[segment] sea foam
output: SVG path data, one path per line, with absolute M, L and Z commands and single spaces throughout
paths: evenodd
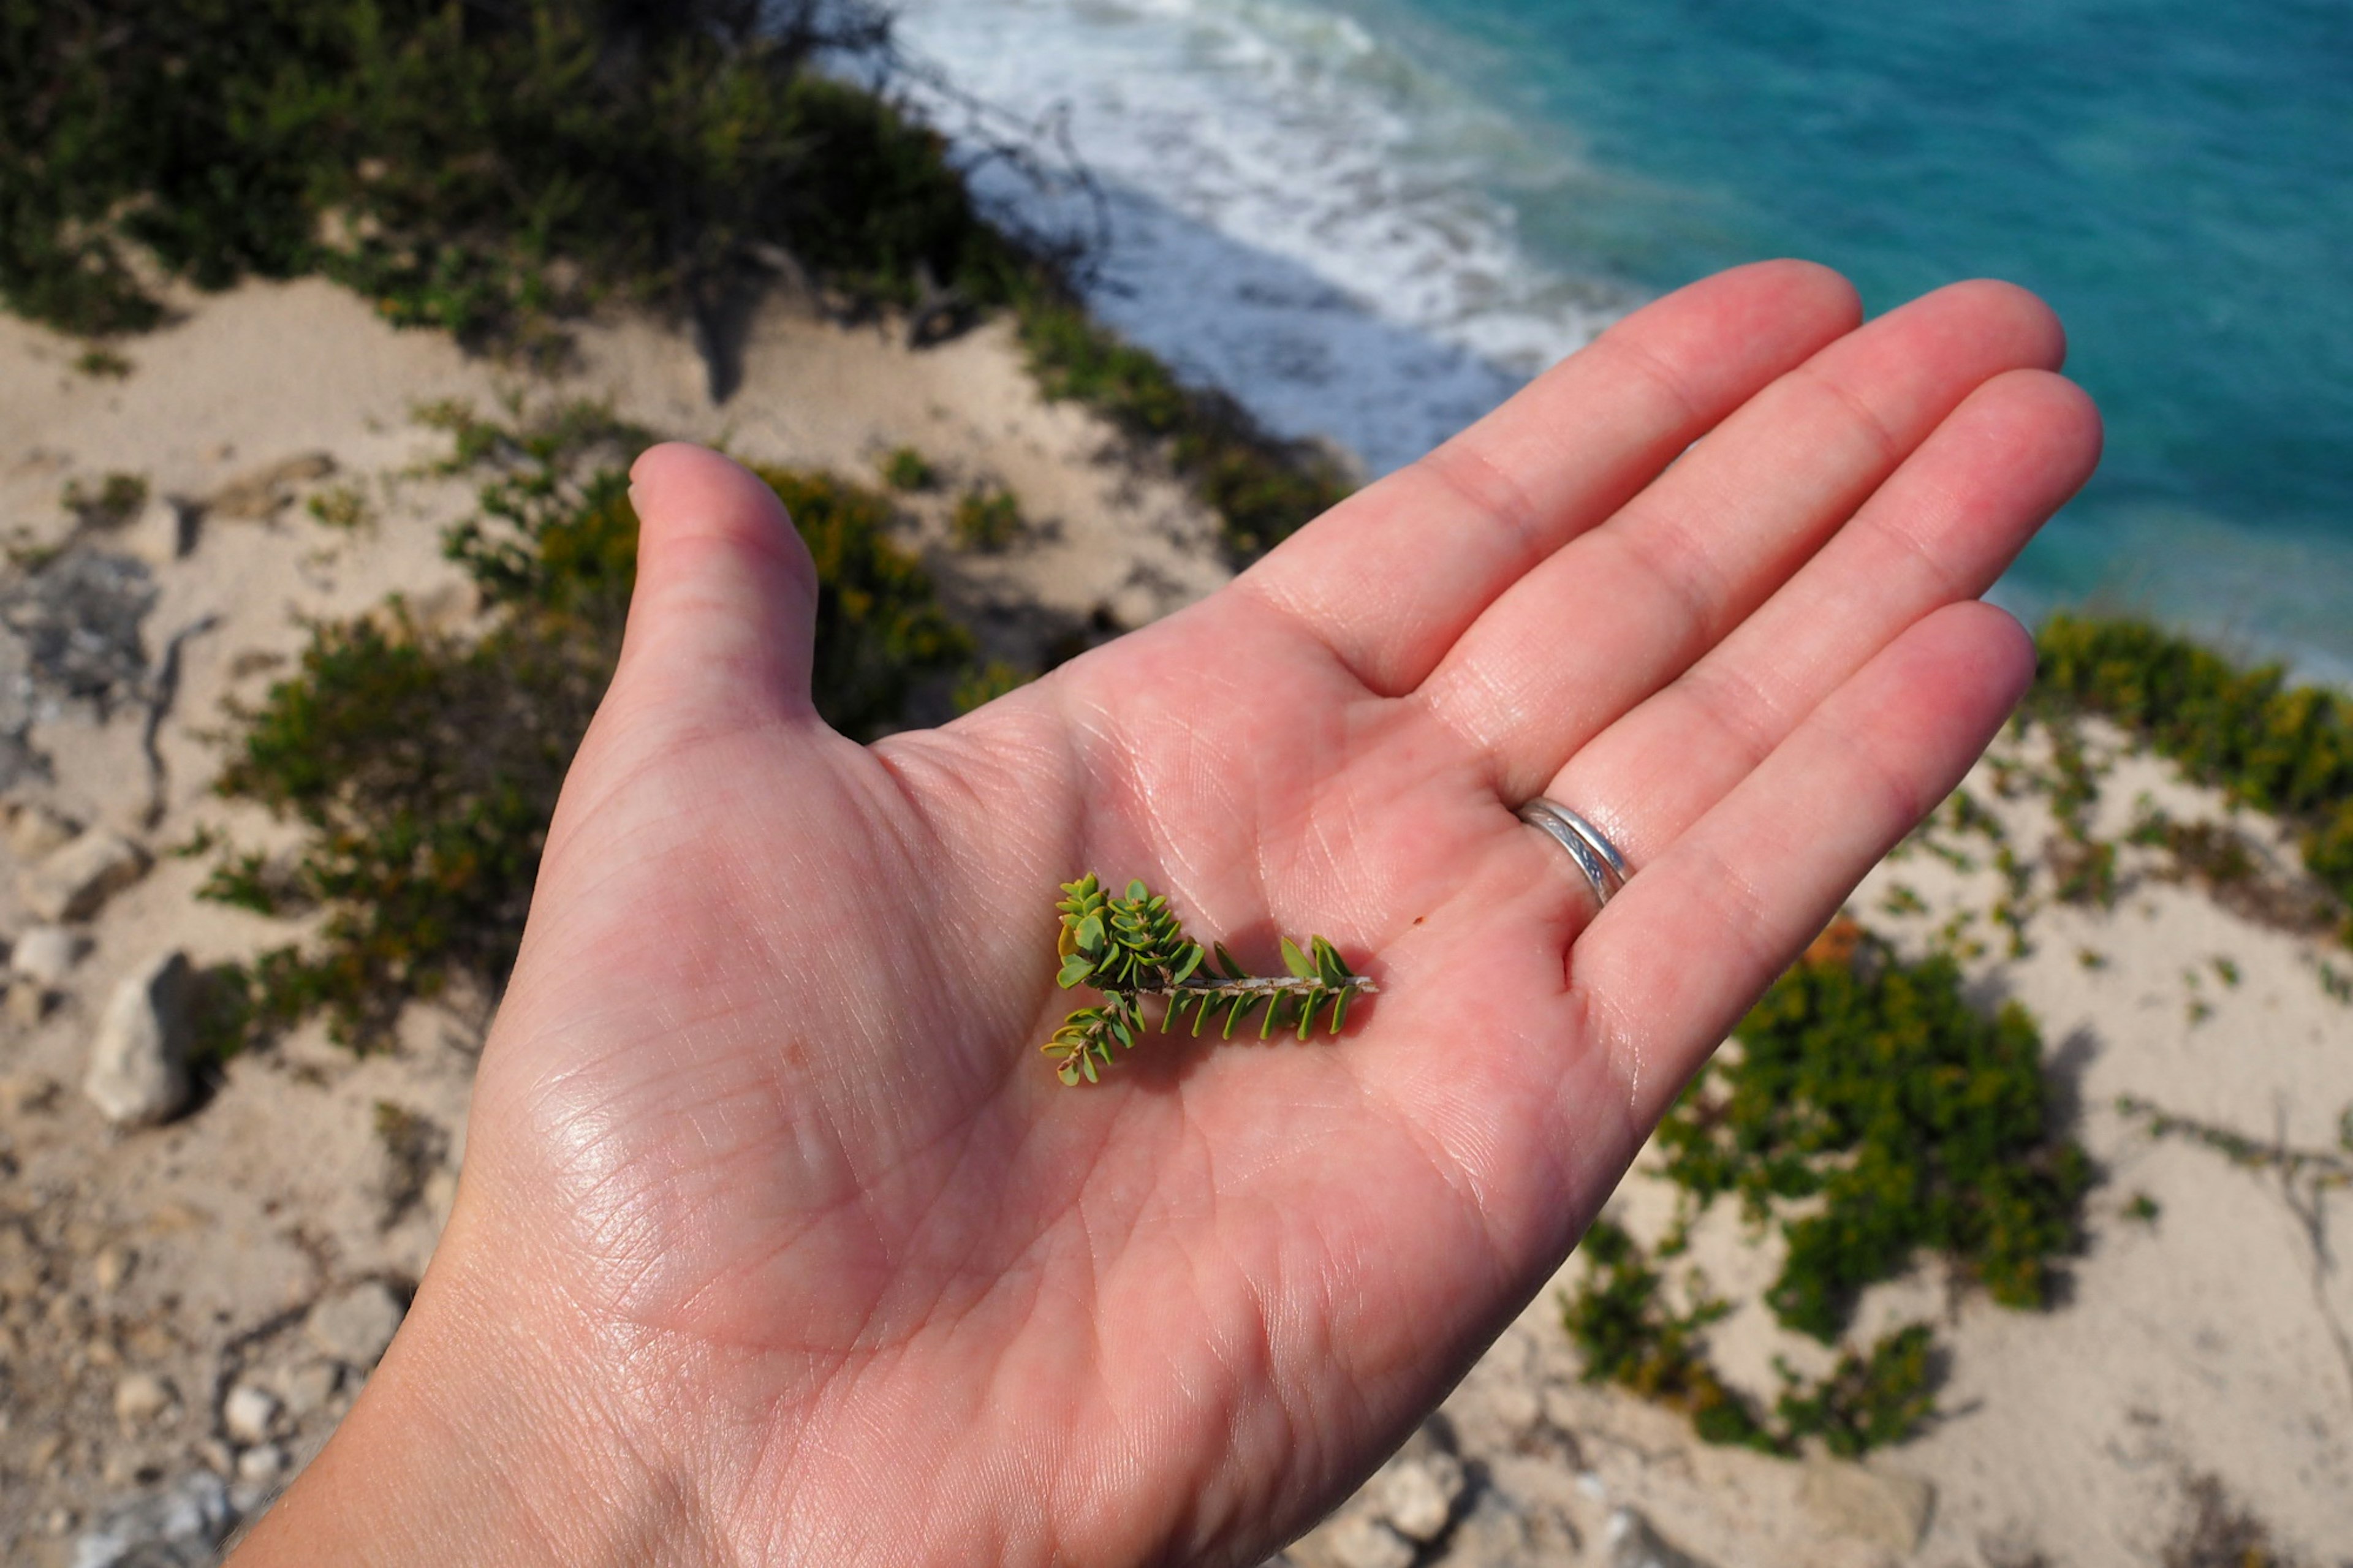
M 913 98 L 951 132 L 970 121 L 953 93 L 967 93 L 1030 125 L 1035 148 L 1052 157 L 1056 121 L 1104 195 L 1110 233 L 1088 294 L 1096 312 L 1194 380 L 1224 388 L 1281 434 L 1335 439 L 1376 474 L 1411 460 L 1504 399 L 1535 372 L 1581 345 L 1634 300 L 1630 291 L 1540 265 L 1516 239 L 1513 207 L 1488 193 L 1496 167 L 1567 163 L 1345 16 L 1306 5 L 1270 0 L 903 0 L 898 27 Z M 974 183 L 984 198 L 1045 227 L 1082 226 L 1086 214 L 1071 188 L 1042 188 L 1000 160 L 978 160 Z

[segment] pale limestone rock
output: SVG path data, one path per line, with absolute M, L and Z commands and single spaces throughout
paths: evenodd
M 149 1125 L 166 1120 L 185 1104 L 190 1089 L 185 1061 L 190 1039 L 189 1000 L 191 972 L 185 953 L 173 950 L 123 980 L 110 1000 L 93 1038 L 84 1091 L 111 1122 L 125 1126 Z
M 96 912 L 111 896 L 140 879 L 150 862 L 144 849 L 110 829 L 95 826 L 49 854 L 19 877 L 20 899 L 34 914 L 46 922 L 85 920 Z
M 393 1292 L 380 1281 L 367 1281 L 324 1299 L 312 1307 L 305 1321 L 305 1332 L 314 1348 L 334 1360 L 365 1371 L 374 1367 L 392 1341 L 406 1310 Z
M 268 1441 L 280 1408 L 280 1401 L 268 1391 L 250 1384 L 239 1384 L 227 1394 L 222 1406 L 222 1424 L 229 1437 L 239 1444 L 259 1444 Z
M 171 496 L 151 495 L 136 516 L 127 522 L 119 537 L 119 548 L 152 567 L 167 566 L 187 555 L 194 542 L 195 510 L 186 503 Z
M 29 928 L 16 940 L 9 957 L 13 973 L 44 987 L 57 988 L 69 977 L 81 954 L 85 939 L 61 926 L 44 925 Z
M 92 1260 L 92 1279 L 95 1289 L 102 1295 L 110 1295 L 118 1290 L 128 1277 L 135 1261 L 135 1257 L 129 1249 L 119 1247 L 109 1247 L 100 1250 Z
M 246 1449 L 237 1458 L 236 1467 L 237 1479 L 248 1484 L 265 1485 L 277 1479 L 287 1469 L 289 1461 L 287 1452 L 278 1445 L 265 1443 Z
M 136 1428 L 147 1426 L 169 1408 L 173 1402 L 173 1394 L 168 1384 L 152 1373 L 132 1371 L 118 1379 L 113 1392 L 112 1405 L 117 1419 L 126 1427 Z
M 1414 1542 L 1427 1543 L 1443 1533 L 1451 1519 L 1454 1505 L 1465 1488 L 1465 1477 L 1461 1464 L 1450 1454 L 1436 1451 L 1418 1458 L 1393 1459 L 1374 1482 L 1373 1500 L 1377 1510 L 1399 1534 Z
M 1611 1512 L 1606 1529 L 1608 1568 L 1705 1568 L 1699 1561 L 1673 1547 L 1661 1537 L 1646 1518 L 1635 1510 L 1620 1508 Z
M 50 994 L 45 986 L 33 980 L 18 977 L 6 984 L 5 1001 L 0 1001 L 10 1022 L 26 1028 L 38 1025 L 46 1016 L 50 1003 Z
M 9 849 L 21 860 L 30 863 L 40 859 L 73 839 L 81 830 L 81 825 L 44 804 L 28 804 L 18 807 L 13 815 L 8 830 Z
M 1806 1460 L 1799 1492 L 1799 1502 L 1827 1530 L 1900 1553 L 1913 1552 L 1926 1531 L 1934 1505 L 1934 1487 L 1925 1479 L 1899 1472 L 1842 1461 L 1818 1455 Z
M 0 1116 L 13 1118 L 26 1114 L 45 1111 L 54 1107 L 59 1089 L 56 1081 L 42 1075 L 26 1073 L 0 1076 Z
M 1334 1523 L 1324 1539 L 1331 1559 L 1343 1568 L 1411 1568 L 1418 1554 L 1416 1548 L 1388 1525 L 1365 1514 L 1353 1514 Z
M 293 1420 L 301 1421 L 326 1409 L 338 1393 L 342 1375 L 340 1368 L 332 1361 L 312 1360 L 297 1366 L 285 1375 L 280 1385 L 284 1394 L 287 1412 Z
M 326 477 L 335 471 L 335 459 L 323 450 L 301 454 L 241 475 L 228 482 L 206 503 L 205 511 L 220 518 L 250 521 L 267 521 L 288 504 L 300 486 Z

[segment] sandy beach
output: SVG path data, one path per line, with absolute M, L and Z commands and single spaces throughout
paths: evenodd
M 892 319 L 845 326 L 781 298 L 753 318 L 739 386 L 720 403 L 690 338 L 662 322 L 622 316 L 581 327 L 571 369 L 533 380 L 427 331 L 395 331 L 353 294 L 316 279 L 174 297 L 176 321 L 125 345 L 126 374 L 89 374 L 72 340 L 0 318 L 0 510 L 16 594 L 65 551 L 136 563 L 131 678 L 93 698 L 64 692 L 10 644 L 17 752 L 0 858 L 0 931 L 16 948 L 0 1053 L 0 1560 L 100 1568 L 161 1540 L 196 1563 L 319 1451 L 395 1327 L 451 1204 L 489 998 L 457 994 L 409 1008 L 396 1049 L 355 1056 L 311 1024 L 197 1081 L 191 1103 L 158 1127 L 111 1126 L 83 1086 L 121 984 L 177 952 L 198 969 L 292 939 L 302 928 L 201 899 L 206 833 L 269 848 L 290 830 L 212 793 L 234 714 L 289 672 L 315 622 L 366 615 L 397 593 L 427 625 L 459 632 L 475 623 L 472 585 L 440 552 L 440 531 L 471 507 L 472 481 L 430 469 L 448 443 L 417 411 L 456 399 L 486 411 L 589 398 L 652 430 L 871 483 L 889 452 L 913 447 L 942 477 L 930 492 L 899 497 L 899 532 L 985 653 L 1034 669 L 1057 647 L 1145 624 L 1226 582 L 1214 519 L 1158 462 L 1081 407 L 1040 397 L 1003 321 L 918 351 Z M 2050 801 L 2014 782 L 2045 762 L 2046 735 L 2007 736 L 1966 786 L 1999 827 L 1940 826 L 1873 873 L 1850 911 L 1908 956 L 1942 942 L 1961 954 L 1973 1000 L 2020 1002 L 2038 1024 L 2061 1110 L 2095 1164 L 2082 1245 L 2048 1310 L 2010 1310 L 1928 1264 L 1865 1295 L 1855 1331 L 1932 1321 L 1945 1373 L 1926 1433 L 1863 1460 L 1775 1458 L 1700 1443 L 1683 1415 L 1586 1381 L 1559 1307 L 1586 1268 L 1574 1257 L 1405 1451 L 1286 1558 L 1300 1568 L 1547 1563 L 2103 1568 L 2223 1561 L 2187 1554 L 2243 1519 L 2268 1531 L 2268 1563 L 2353 1563 L 2353 1286 L 2340 1237 L 2353 1193 L 2150 1131 L 2125 1097 L 2281 1148 L 2332 1152 L 2353 1094 L 2353 952 L 2226 907 L 2150 850 L 2123 849 L 2112 909 L 2056 899 Z M 1818 1374 L 1830 1352 L 1778 1327 L 1758 1298 L 1778 1267 L 1776 1239 L 1724 1202 L 1700 1220 L 1687 1258 L 1736 1310 L 1712 1331 L 1713 1354 L 1736 1384 L 1769 1393 L 1777 1357 Z M 2295 855 L 2276 829 L 2095 725 L 2097 836 L 2120 840 L 2148 809 L 2245 834 L 2292 882 Z M 1010 493 L 1025 523 L 1003 549 L 960 546 L 949 519 L 955 496 L 980 488 Z M 1646 1155 L 1610 1212 L 1645 1239 L 1667 1227 L 1674 1199 Z M 144 481 L 135 515 L 95 529 L 59 504 L 116 474 Z M 62 854 L 115 857 L 57 901 Z

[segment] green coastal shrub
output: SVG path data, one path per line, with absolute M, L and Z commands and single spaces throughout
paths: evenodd
M 1803 962 L 1780 977 L 1736 1031 L 1739 1047 L 1705 1068 L 1678 1100 L 1659 1131 L 1667 1176 L 1701 1208 L 1730 1194 L 1757 1223 L 1778 1216 L 1788 1258 L 1766 1297 L 1782 1325 L 1829 1342 L 1837 1339 L 1863 1288 L 1903 1272 L 1923 1251 L 1940 1255 L 2005 1306 L 2039 1307 L 2047 1300 L 2052 1260 L 2073 1249 L 2091 1168 L 2080 1146 L 2053 1130 L 2038 1032 L 2024 1010 L 2011 1003 L 1988 1020 L 1968 1004 L 1956 962 L 1945 952 L 1906 964 L 1879 940 L 1860 936 L 1850 956 Z
M 1659 1131 L 1663 1173 L 1684 1201 L 1658 1256 L 1683 1252 L 1695 1215 L 1721 1196 L 1736 1195 L 1752 1224 L 1778 1223 L 1787 1247 L 1784 1267 L 1763 1298 L 1783 1327 L 1836 1345 L 1862 1291 L 1932 1253 L 2009 1307 L 2046 1306 L 2054 1261 L 2073 1249 L 2092 1168 L 2080 1147 L 2053 1128 L 2037 1030 L 2014 1003 L 1987 1019 L 1969 1005 L 1948 952 L 1909 964 L 1851 919 L 1841 918 L 1762 998 L 1735 1033 L 1738 1045 L 1703 1070 L 1679 1099 Z M 1707 1356 L 1706 1330 L 1731 1310 L 1694 1277 L 1683 1311 L 1667 1305 L 1662 1270 L 1621 1228 L 1599 1222 L 1579 1245 L 1588 1272 L 1563 1303 L 1565 1327 L 1583 1355 L 1586 1381 L 1614 1384 L 1689 1414 L 1701 1438 L 1790 1455 L 1811 1438 L 1847 1457 L 1910 1438 L 1934 1415 L 1937 1366 L 1932 1329 L 1909 1324 L 1862 1348 L 1843 1344 L 1829 1375 L 1810 1382 L 1777 1360 L 1781 1386 L 1770 1408 L 1725 1383 Z
M 1680 1313 L 1666 1304 L 1662 1273 L 1623 1228 L 1603 1219 L 1589 1228 L 1577 1249 L 1588 1267 L 1585 1281 L 1563 1301 L 1564 1324 L 1581 1354 L 1583 1382 L 1613 1384 L 1687 1415 L 1702 1440 L 1786 1456 L 1799 1454 L 1808 1439 L 1819 1439 L 1832 1453 L 1850 1458 L 1908 1439 L 1935 1414 L 1931 1331 L 1923 1324 L 1910 1324 L 1877 1340 L 1867 1352 L 1844 1352 L 1827 1377 L 1810 1382 L 1777 1362 L 1781 1386 L 1770 1413 L 1724 1382 L 1706 1354 L 1705 1331 L 1729 1312 L 1730 1305 L 1695 1287 L 1692 1304 Z
M 2353 698 L 2323 688 L 2290 685 L 2281 665 L 2242 666 L 2203 646 L 2140 620 L 2061 614 L 2052 616 L 2038 634 L 2038 674 L 2030 710 L 2054 718 L 2083 711 L 2105 717 L 2183 766 L 2190 776 L 2284 819 L 2299 832 L 2306 868 L 2349 909 L 2353 909 Z M 2347 915 L 2346 932 L 2353 940 L 2353 915 Z
M 403 1005 L 465 977 L 486 990 L 501 984 L 515 955 L 556 793 L 613 670 L 635 573 L 638 525 L 621 466 L 581 461 L 583 455 L 628 458 L 647 437 L 578 407 L 522 432 L 446 409 L 436 412 L 469 466 L 492 465 L 477 515 L 448 532 L 446 547 L 479 586 L 487 618 L 466 634 L 423 627 L 397 599 L 374 616 L 316 626 L 298 668 L 248 713 L 217 790 L 301 824 L 302 843 L 288 862 L 231 852 L 215 869 L 205 896 L 270 914 L 321 913 L 315 936 L 211 973 L 201 1028 L 209 1050 L 223 1055 L 322 1013 L 337 1038 L 363 1047 L 386 1040 Z M 845 733 L 866 736 L 897 721 L 917 682 L 946 677 L 971 658 L 969 637 L 940 611 L 921 564 L 888 539 L 889 509 L 876 495 L 822 473 L 763 469 L 811 547 L 821 585 L 813 682 L 818 710 Z
M 1347 479 L 1330 459 L 1303 444 L 1281 442 L 1266 434 L 1234 402 L 1219 394 L 1183 387 L 1165 363 L 1094 321 L 1075 300 L 1042 279 L 1032 279 L 1015 301 L 1020 335 L 1033 374 L 1049 399 L 1082 401 L 1136 439 L 1167 442 L 1173 466 L 1222 520 L 1224 542 L 1238 559 L 1247 561 L 1263 552 L 1350 493 Z
M 621 0 L 529 0 L 501 5 L 439 0 L 4 0 L 0 26 L 0 288 L 14 309 L 79 334 L 135 331 L 154 323 L 161 309 L 139 279 L 139 253 L 200 287 L 323 270 L 369 295 L 393 321 L 443 326 L 471 341 L 527 341 L 554 320 L 609 294 L 689 305 L 755 259 L 760 244 L 782 245 L 838 288 L 893 302 L 914 299 L 923 269 L 944 280 L 986 272 L 1005 247 L 976 217 L 938 139 L 877 97 L 813 74 L 809 58 L 830 39 L 871 36 L 879 23 L 848 7 L 703 0 L 649 6 Z
M 542 357 L 561 353 L 563 321 L 603 300 L 621 300 L 695 315 L 718 310 L 781 266 L 800 268 L 854 306 L 1011 308 L 1049 395 L 1083 400 L 1132 435 L 1166 443 L 1175 468 L 1220 516 L 1238 556 L 1259 553 L 1345 493 L 1328 462 L 1267 437 L 1229 399 L 1180 386 L 1163 364 L 1089 320 L 1045 258 L 1029 254 L 981 218 L 942 138 L 881 95 L 811 69 L 822 48 L 880 38 L 881 13 L 832 0 L 685 0 L 656 6 L 628 0 L 0 0 L 0 295 L 14 310 L 86 337 L 142 331 L 162 320 L 148 269 L 216 289 L 245 277 L 324 273 L 358 290 L 395 323 L 443 327 L 470 344 Z

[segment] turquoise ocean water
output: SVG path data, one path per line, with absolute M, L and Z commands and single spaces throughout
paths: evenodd
M 2279 0 L 1929 0 L 1875 9 L 1817 0 L 1656 0 L 1632 6 L 1560 0 L 905 0 L 902 32 L 913 58 L 1036 124 L 1060 123 L 1109 194 L 1113 239 L 1096 304 L 1191 374 L 1224 384 L 1283 430 L 1333 436 L 1380 469 L 1409 459 L 1633 303 L 1722 267 L 1763 256 L 1805 255 L 1846 271 L 1875 311 L 1952 279 L 1998 275 L 2043 293 L 2068 322 L 2073 373 L 2108 416 L 2109 452 L 2100 475 L 2007 580 L 1999 596 L 2025 614 L 2089 599 L 2139 608 L 2336 679 L 2353 673 L 2353 5 Z M 1007 204 L 1054 206 L 998 168 L 981 176 Z

